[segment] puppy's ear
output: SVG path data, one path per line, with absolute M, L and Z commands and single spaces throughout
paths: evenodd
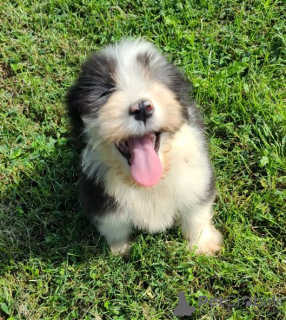
M 100 53 L 94 53 L 82 66 L 80 74 L 75 83 L 68 91 L 66 97 L 66 102 L 69 116 L 71 120 L 71 124 L 73 128 L 73 132 L 75 147 L 79 152 L 85 145 L 82 134 L 84 129 L 84 124 L 81 117 L 97 117 L 97 112 L 107 101 L 110 95 L 113 91 L 115 87 L 115 72 L 116 64 L 114 59 L 106 54 Z
M 115 78 L 115 71 L 116 65 L 115 61 L 112 57 L 108 57 L 107 54 L 99 53 L 95 53 L 82 65 L 81 72 L 74 85 L 70 89 L 67 94 L 66 99 L 68 106 L 69 114 L 71 117 L 76 116 L 84 116 L 86 117 L 94 115 L 101 106 L 106 103 L 108 94 L 116 87 Z
M 69 89 L 67 94 L 66 97 L 67 111 L 72 129 L 73 142 L 75 149 L 79 154 L 81 151 L 85 146 L 85 144 L 81 138 L 84 128 L 84 124 L 81 117 L 81 104 L 78 93 L 79 90 L 78 85 L 74 85 Z

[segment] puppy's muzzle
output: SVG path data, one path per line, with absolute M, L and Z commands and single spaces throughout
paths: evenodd
M 145 125 L 146 123 L 146 121 L 152 116 L 154 112 L 154 108 L 153 104 L 150 101 L 146 100 L 142 100 L 144 101 L 140 101 L 132 105 L 129 110 L 129 114 L 134 117 L 134 119 L 138 121 L 143 121 Z

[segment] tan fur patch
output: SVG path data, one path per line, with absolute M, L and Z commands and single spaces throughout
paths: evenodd
M 100 109 L 97 121 L 98 125 L 97 131 L 100 137 L 108 142 L 117 143 L 133 135 L 142 135 L 149 131 L 163 131 L 174 132 L 182 125 L 182 108 L 175 98 L 174 94 L 159 82 L 148 83 L 148 81 L 146 86 L 137 92 L 132 93 L 132 97 L 130 96 L 130 92 L 118 91 L 111 95 L 107 103 Z M 133 103 L 143 99 L 150 100 L 154 105 L 155 110 L 154 114 L 145 127 L 143 123 L 136 122 L 129 114 L 129 108 Z

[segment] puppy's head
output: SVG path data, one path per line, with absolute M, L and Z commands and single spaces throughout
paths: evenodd
M 155 185 L 167 172 L 170 164 L 167 155 L 171 147 L 171 140 L 173 135 L 187 118 L 189 102 L 189 87 L 182 74 L 159 53 L 150 43 L 140 40 L 125 40 L 117 44 L 109 46 L 102 51 L 91 56 L 82 67 L 81 73 L 76 83 L 70 90 L 67 96 L 69 111 L 74 127 L 77 140 L 83 143 L 85 148 L 90 148 L 101 154 L 96 161 L 108 163 L 108 165 L 116 167 L 123 178 L 129 180 L 146 187 Z M 92 167 L 92 163 L 87 166 Z

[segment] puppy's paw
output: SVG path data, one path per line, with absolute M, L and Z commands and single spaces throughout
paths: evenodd
M 117 241 L 119 242 L 114 242 L 110 244 L 109 244 L 111 251 L 114 255 L 121 256 L 126 255 L 128 252 L 131 246 L 130 242 L 122 241 Z
M 192 250 L 194 245 L 196 248 L 194 253 L 198 254 L 212 255 L 220 251 L 222 239 L 222 236 L 219 231 L 216 230 L 214 226 L 209 226 L 202 230 L 202 231 L 198 239 L 193 239 L 189 241 L 188 246 L 190 250 Z

